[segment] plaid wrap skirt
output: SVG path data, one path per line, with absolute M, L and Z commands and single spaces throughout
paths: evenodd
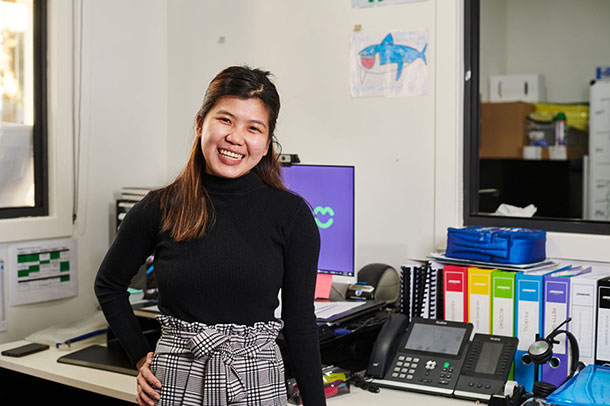
M 156 317 L 162 327 L 162 334 L 157 344 L 151 367 L 152 371 L 161 382 L 159 405 L 212 405 L 216 406 L 233 405 L 287 405 L 283 362 L 280 350 L 275 340 L 283 325 L 282 321 L 258 322 L 251 326 L 232 324 L 223 324 L 209 325 L 195 322 L 189 323 L 167 315 L 161 315 Z

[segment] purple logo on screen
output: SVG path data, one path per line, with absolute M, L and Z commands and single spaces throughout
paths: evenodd
M 309 204 L 320 233 L 321 243 L 318 270 L 322 272 L 348 276 L 353 276 L 354 270 L 354 167 L 348 166 L 293 165 L 281 168 L 281 173 L 285 186 L 305 199 Z

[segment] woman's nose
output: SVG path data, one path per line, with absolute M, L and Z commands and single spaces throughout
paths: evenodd
M 241 145 L 243 142 L 244 137 L 240 129 L 236 128 L 232 128 L 225 138 L 229 143 L 237 145 Z

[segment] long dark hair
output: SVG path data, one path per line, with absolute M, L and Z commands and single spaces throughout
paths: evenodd
M 173 239 L 180 242 L 202 237 L 215 220 L 214 210 L 202 178 L 206 167 L 205 159 L 200 146 L 202 125 L 207 114 L 223 96 L 236 96 L 244 99 L 257 98 L 263 102 L 269 113 L 269 151 L 252 170 L 262 182 L 274 188 L 285 190 L 280 175 L 279 153 L 275 147 L 280 148 L 274 133 L 280 106 L 279 95 L 274 84 L 269 80 L 270 72 L 243 66 L 232 66 L 221 71 L 210 83 L 204 97 L 202 105 L 195 118 L 195 129 L 196 135 L 187 164 L 179 176 L 168 186 L 160 190 L 160 203 L 163 217 L 161 227 L 162 231 L 168 231 Z

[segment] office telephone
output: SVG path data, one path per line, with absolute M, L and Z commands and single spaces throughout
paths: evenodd
M 367 370 L 367 374 L 378 386 L 448 396 L 488 401 L 492 394 L 502 391 L 509 372 L 517 345 L 517 338 L 480 334 L 475 334 L 471 343 L 473 327 L 471 323 L 415 318 L 409 324 L 405 315 L 394 313 L 381 330 L 374 346 Z

